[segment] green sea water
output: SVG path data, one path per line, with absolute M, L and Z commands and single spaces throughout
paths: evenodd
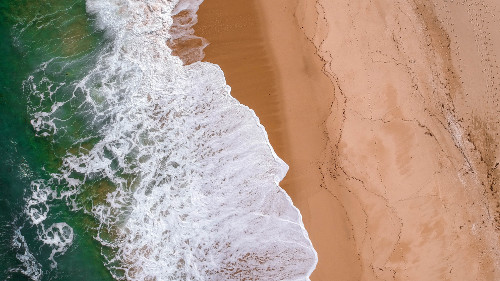
M 71 210 L 64 202 L 52 202 L 46 225 L 62 221 L 70 224 L 74 232 L 73 243 L 63 255 L 55 254 L 56 267 L 49 258 L 52 249 L 38 240 L 39 229 L 31 224 L 25 211 L 26 199 L 30 194 L 32 181 L 50 178 L 52 173 L 59 169 L 63 156 L 72 150 L 81 148 L 84 144 L 74 145 L 74 138 L 88 137 L 89 145 L 98 138 L 91 127 L 86 126 L 85 120 L 73 115 L 75 104 L 67 104 L 59 117 L 65 120 L 71 120 L 72 126 L 68 127 L 62 132 L 45 136 L 34 130 L 31 122 L 35 109 L 49 109 L 55 102 L 67 100 L 73 93 L 72 83 L 78 80 L 94 66 L 100 50 L 107 45 L 102 32 L 95 30 L 93 18 L 86 13 L 84 0 L 0 0 L 0 7 L 0 175 L 0 280 L 113 280 L 105 267 L 100 245 L 94 238 L 94 219 L 82 211 Z M 37 91 L 28 86 L 29 79 L 39 80 Z M 35 260 L 25 261 L 27 248 Z M 44 77 L 49 79 L 51 83 L 40 82 Z M 53 95 L 49 94 L 55 87 L 60 87 Z

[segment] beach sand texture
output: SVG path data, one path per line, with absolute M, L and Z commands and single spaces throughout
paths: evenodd
M 499 146 L 500 76 L 500 1 L 438 1 L 338 0 L 334 1 L 278 0 L 207 0 L 201 5 L 196 34 L 209 40 L 205 60 L 220 65 L 236 99 L 254 110 L 268 132 L 270 140 L 278 155 L 290 165 L 290 172 L 281 184 L 302 213 L 304 222 L 319 257 L 319 263 L 310 280 L 500 280 Z

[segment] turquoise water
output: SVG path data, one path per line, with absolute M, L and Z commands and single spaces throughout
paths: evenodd
M 81 212 L 71 212 L 66 204 L 59 203 L 52 207 L 48 221 L 66 221 L 72 225 L 76 239 L 71 247 L 65 254 L 65 258 L 58 260 L 58 268 L 51 268 L 51 263 L 47 257 L 51 251 L 37 239 L 37 229 L 31 225 L 24 211 L 26 198 L 30 192 L 30 185 L 33 180 L 50 178 L 50 173 L 57 171 L 61 164 L 61 159 L 72 146 L 72 139 L 87 134 L 91 136 L 91 132 L 79 129 L 76 119 L 74 129 L 63 136 L 44 138 L 37 136 L 30 122 L 33 109 L 31 104 L 39 102 L 30 90 L 25 88 L 23 83 L 31 74 L 37 76 L 36 70 L 43 63 L 52 59 L 58 61 L 46 69 L 45 74 L 55 82 L 70 85 L 72 81 L 78 80 L 95 62 L 96 55 L 105 44 L 101 33 L 96 31 L 93 26 L 93 20 L 86 14 L 84 1 L 33 1 L 5 0 L 0 2 L 0 52 L 1 56 L 0 65 L 0 145 L 2 152 L 0 159 L 0 226 L 0 280 L 31 280 L 21 272 L 29 269 L 15 256 L 24 254 L 26 249 L 13 247 L 12 243 L 16 238 L 15 232 L 19 230 L 41 270 L 43 280 L 113 280 L 104 265 L 100 251 L 100 244 L 92 238 L 94 234 L 90 227 L 95 223 L 92 217 Z M 58 91 L 59 97 L 41 102 L 42 107 L 49 107 L 57 99 L 69 94 L 71 88 Z M 66 113 L 71 116 L 71 107 Z
M 0 253 L 0 280 L 307 280 L 317 262 L 317 256 L 302 222 L 301 215 L 279 184 L 289 167 L 275 154 L 255 113 L 232 97 L 223 72 L 217 65 L 199 62 L 186 65 L 168 49 L 173 16 L 178 15 L 195 15 L 201 0 L 160 1 L 122 0 L 5 0 L 0 3 L 0 108 Z M 193 38 L 191 27 L 195 19 L 178 22 L 175 38 Z

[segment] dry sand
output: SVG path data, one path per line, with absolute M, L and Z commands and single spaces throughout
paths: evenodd
M 205 60 L 221 65 L 235 98 L 256 111 L 267 130 L 274 149 L 290 166 L 289 173 L 281 185 L 288 192 L 303 215 L 304 223 L 319 256 L 319 263 L 310 280 L 500 280 L 499 221 L 499 159 L 500 63 L 500 1 L 439 1 L 339 0 L 335 1 L 279 0 L 205 0 L 200 9 L 196 33 L 209 41 Z

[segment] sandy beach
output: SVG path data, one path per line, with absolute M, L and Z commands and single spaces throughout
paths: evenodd
M 303 215 L 303 221 L 319 257 L 318 264 L 310 279 L 315 281 L 344 280 L 500 280 L 500 270 L 499 135 L 500 89 L 500 3 L 492 0 L 467 2 L 427 0 L 402 1 L 322 0 L 241 0 L 235 1 L 205 0 L 198 11 L 199 23 L 195 26 L 196 34 L 209 42 L 204 60 L 218 64 L 223 70 L 234 97 L 254 110 L 266 129 L 275 151 L 291 168 L 281 184 Z

